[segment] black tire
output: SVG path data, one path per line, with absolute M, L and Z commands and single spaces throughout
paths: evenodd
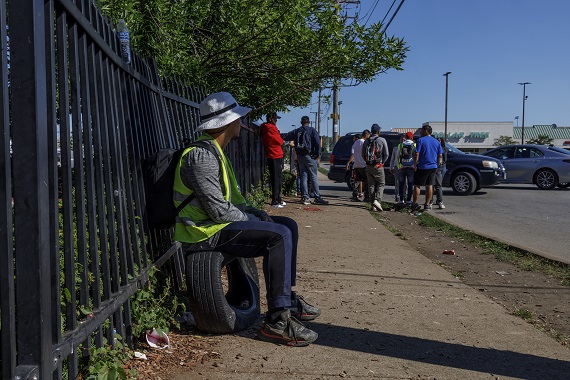
M 558 178 L 557 174 L 553 171 L 549 169 L 540 169 L 535 175 L 535 183 L 539 189 L 544 190 L 549 190 L 553 189 L 557 186 L 558 182 Z
M 347 171 L 345 175 L 345 181 L 349 189 L 349 190 L 353 191 L 355 187 L 355 180 L 350 171 Z
M 477 182 L 474 176 L 467 172 L 459 172 L 454 174 L 452 179 L 451 186 L 453 190 L 456 194 L 463 195 L 470 195 L 474 193 L 477 187 Z
M 568 188 L 570 185 L 570 183 L 559 183 L 557 186 L 560 188 Z
M 256 322 L 260 315 L 260 295 L 258 274 L 254 258 L 239 258 L 215 251 L 207 251 L 188 254 L 186 261 L 186 277 L 190 309 L 194 316 L 198 330 L 208 333 L 217 333 L 221 334 L 239 331 L 247 328 Z M 227 271 L 228 291 L 224 294 L 222 270 L 225 266 Z

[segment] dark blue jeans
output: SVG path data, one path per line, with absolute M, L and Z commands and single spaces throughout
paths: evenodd
M 296 270 L 298 235 L 298 227 L 296 222 L 290 218 L 279 216 L 273 216 L 274 223 L 261 221 L 247 221 L 233 222 L 221 230 L 219 238 L 214 250 L 219 250 L 240 257 L 263 257 L 263 270 L 266 284 L 268 309 L 285 308 L 291 306 L 291 287 L 296 284 Z
M 404 201 L 411 201 L 414 189 L 413 190 L 414 184 L 414 172 L 413 168 L 402 169 L 398 170 L 399 184 L 399 192 L 401 200 Z M 407 186 L 407 192 L 406 189 L 406 184 Z

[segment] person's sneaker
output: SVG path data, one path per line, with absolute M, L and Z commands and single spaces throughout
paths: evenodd
M 286 202 L 285 201 L 281 201 L 280 204 L 282 207 L 286 206 Z
M 357 195 L 357 199 L 360 201 L 364 201 L 365 198 L 364 193 L 358 193 Z
M 372 206 L 373 210 L 379 211 L 383 211 L 382 207 L 379 201 L 378 200 L 374 200 L 374 203 L 373 201 Z
M 441 202 L 436 202 L 436 204 L 439 208 L 440 209 L 445 209 L 445 205 Z
M 421 210 L 421 206 L 420 205 L 416 203 L 412 203 L 412 205 L 410 211 L 412 213 L 413 213 L 417 212 Z
M 427 205 L 424 205 L 423 209 L 425 210 L 423 211 L 428 211 L 432 209 L 432 206 L 430 204 L 426 204 Z
M 303 198 L 302 202 L 304 206 L 305 205 L 310 205 L 311 203 L 309 198 Z
M 315 341 L 318 337 L 317 333 L 307 328 L 300 322 L 296 318 L 292 317 L 289 308 L 282 312 L 277 320 L 273 323 L 269 323 L 266 319 L 257 333 L 257 338 L 264 341 L 295 347 L 306 346 Z
M 294 291 L 292 294 L 292 303 L 290 308 L 291 314 L 295 318 L 301 321 L 310 321 L 316 318 L 321 315 L 320 309 L 306 302 L 303 297 L 299 296 Z
M 395 197 L 395 203 L 399 203 L 400 202 L 400 198 L 399 197 Z
M 279 203 L 273 203 L 272 202 L 271 207 L 276 208 L 283 208 L 283 205 Z
M 325 200 L 321 197 L 317 198 L 316 197 L 313 203 L 315 204 L 322 205 L 328 205 L 329 203 L 329 202 Z
M 405 204 L 411 205 L 414 203 L 410 200 L 409 200 L 405 202 L 407 203 Z

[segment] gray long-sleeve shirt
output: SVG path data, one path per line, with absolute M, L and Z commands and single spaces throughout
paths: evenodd
M 186 158 L 181 167 L 181 179 L 185 186 L 193 190 L 197 197 L 190 203 L 203 209 L 208 215 L 213 222 L 220 223 L 253 220 L 257 219 L 255 215 L 262 212 L 251 207 L 246 208 L 244 204 L 235 205 L 231 202 L 226 201 L 223 194 L 223 181 L 221 177 L 220 167 L 220 163 L 217 157 L 205 148 L 197 147 L 191 150 L 186 156 Z

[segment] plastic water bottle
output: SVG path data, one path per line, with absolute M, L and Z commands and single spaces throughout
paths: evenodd
M 120 44 L 121 54 L 126 63 L 131 63 L 130 36 L 128 27 L 123 19 L 119 19 L 117 25 L 116 30 L 118 34 L 120 40 Z

